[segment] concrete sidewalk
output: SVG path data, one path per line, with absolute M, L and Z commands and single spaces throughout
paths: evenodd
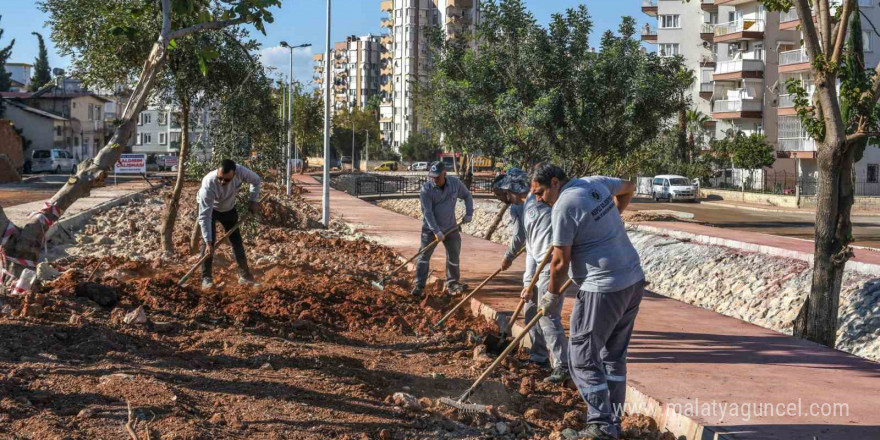
M 880 365 L 854 356 L 781 334 L 706 310 L 651 293 L 643 302 L 630 351 L 628 402 L 637 405 L 629 411 L 650 414 L 662 427 L 688 439 L 829 439 L 880 439 Z M 420 221 L 385 210 L 337 191 L 331 191 L 331 213 L 357 230 L 409 256 L 418 250 Z M 502 317 L 515 307 L 521 283 L 522 257 L 504 277 L 490 286 L 472 305 L 472 309 L 489 317 Z M 473 285 L 499 266 L 505 247 L 479 238 L 464 236 L 462 258 L 463 278 Z M 298 183 L 307 188 L 306 199 L 320 209 L 321 186 L 309 176 L 297 176 Z M 432 268 L 442 270 L 443 252 L 436 252 Z M 572 302 L 566 301 L 563 321 L 567 322 Z M 752 234 L 732 231 L 740 241 Z M 831 414 L 836 403 L 838 414 Z
M 123 183 L 116 185 L 93 189 L 89 197 L 79 199 L 70 206 L 63 214 L 60 222 L 56 223 L 69 230 L 78 227 L 89 219 L 94 214 L 126 202 L 136 195 L 151 188 L 146 181 Z M 50 199 L 16 205 L 4 208 L 4 212 L 11 221 L 18 226 L 22 226 L 28 222 L 28 215 L 45 207 L 45 202 Z M 51 239 L 57 229 L 54 224 L 47 235 Z

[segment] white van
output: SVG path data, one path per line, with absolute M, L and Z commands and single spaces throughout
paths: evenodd
M 686 177 L 675 175 L 660 175 L 653 177 L 651 194 L 655 202 L 664 199 L 669 202 L 686 200 L 696 202 L 696 189 L 692 182 Z
M 65 150 L 57 149 L 40 149 L 31 151 L 31 157 L 26 160 L 24 166 L 24 173 L 53 172 L 57 174 L 63 173 L 74 173 L 76 166 L 76 162 L 71 153 Z

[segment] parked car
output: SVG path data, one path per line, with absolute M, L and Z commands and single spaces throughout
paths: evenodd
M 53 172 L 57 174 L 63 173 L 74 173 L 76 168 L 76 162 L 71 153 L 65 150 L 57 149 L 43 149 L 39 150 L 33 150 L 30 157 L 25 161 L 24 168 L 24 173 Z
M 688 200 L 694 202 L 696 201 L 696 189 L 691 180 L 683 176 L 671 175 L 659 175 L 654 177 L 652 184 L 652 197 L 656 202 L 664 198 L 667 202 Z
M 428 162 L 414 162 L 414 163 L 410 165 L 409 169 L 412 171 L 426 171 L 428 168 Z
M 349 164 L 352 163 L 352 159 L 351 156 L 342 156 L 341 161 L 341 163 L 345 164 Z
M 394 161 L 387 161 L 382 163 L 378 166 L 374 168 L 374 171 L 397 171 L 399 167 L 398 168 L 398 163 Z

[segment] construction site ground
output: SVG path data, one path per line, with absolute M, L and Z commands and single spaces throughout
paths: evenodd
M 560 438 L 582 427 L 585 406 L 574 388 L 540 382 L 550 372 L 524 363 L 522 353 L 506 362 L 473 399 L 493 406 L 490 414 L 468 415 L 438 405 L 437 398 L 460 395 L 492 360 L 481 343 L 486 335 L 497 331 L 496 325 L 462 312 L 437 332 L 430 328 L 455 299 L 433 287 L 422 302 L 409 298 L 409 275 L 396 276 L 383 293 L 370 288 L 370 283 L 399 262 L 398 250 L 376 242 L 336 221 L 329 230 L 317 226 L 318 213 L 296 193 L 289 201 L 269 184 L 260 219 L 243 227 L 249 259 L 261 287 L 240 287 L 228 245 L 220 245 L 215 260 L 215 289 L 200 290 L 198 274 L 183 288 L 175 284 L 198 258 L 190 252 L 190 235 L 195 217 L 195 185 L 184 190 L 172 257 L 160 253 L 159 222 L 169 189 L 151 189 L 131 201 L 96 215 L 70 235 L 57 234 L 49 244 L 58 278 L 39 282 L 28 296 L 0 296 L 0 439 L 309 439 Z M 635 416 L 624 419 L 627 439 L 671 439 L 650 418 Z
M 719 438 L 736 439 L 856 439 L 880 438 L 880 416 L 876 409 L 880 404 L 880 364 L 769 330 L 655 294 L 649 294 L 643 302 L 629 352 L 628 393 L 646 411 L 656 411 L 661 428 L 668 427 L 689 439 Z M 331 212 L 354 229 L 398 250 L 402 254 L 415 253 L 419 246 L 420 220 L 386 210 L 338 191 L 331 190 Z M 502 321 L 516 305 L 521 284 L 521 261 L 517 261 L 512 269 L 493 281 L 471 305 L 474 312 Z M 473 286 L 498 268 L 506 246 L 464 234 L 461 261 L 463 279 Z M 712 235 L 772 246 L 792 247 L 801 252 L 801 240 L 754 233 L 721 229 L 684 222 L 647 222 L 655 227 L 685 230 L 693 234 Z M 735 405 L 739 409 L 794 404 L 798 410 L 794 412 L 722 414 L 718 407 Z M 301 176 L 298 182 L 311 192 L 303 195 L 317 207 L 321 206 L 320 183 L 308 176 Z M 841 404 L 847 407 L 845 415 L 815 415 L 808 410 L 811 404 L 824 405 Z M 875 256 L 871 251 L 857 250 L 855 260 L 873 264 Z M 432 261 L 432 270 L 441 271 L 445 260 L 442 252 L 436 252 Z M 572 299 L 567 299 L 562 321 L 568 323 Z M 691 404 L 692 411 L 687 415 L 687 404 Z

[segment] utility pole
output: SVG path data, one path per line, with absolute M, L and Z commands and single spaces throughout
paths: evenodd
M 290 58 L 289 63 L 290 68 L 289 72 L 288 91 L 288 133 L 285 159 L 286 164 L 285 168 L 286 172 L 286 192 L 287 196 L 291 196 L 291 155 L 293 132 L 293 86 L 294 82 L 293 61 L 293 53 L 294 49 L 308 47 L 312 44 L 303 44 L 296 46 L 291 46 L 285 41 L 281 41 L 281 46 L 289 49 Z
M 325 227 L 329 227 L 330 217 L 329 183 L 330 177 L 329 173 L 330 157 L 330 64 L 329 59 L 331 55 L 331 0 L 327 0 L 327 10 L 326 41 L 324 63 L 324 150 L 323 185 L 322 210 L 322 221 Z
M 369 172 L 369 131 L 366 131 L 366 149 L 365 154 L 366 152 L 365 165 L 365 172 Z
M 354 114 L 350 113 L 350 117 L 352 125 L 352 148 L 351 165 L 352 171 L 354 174 L 355 170 L 355 128 L 353 119 L 353 115 Z

